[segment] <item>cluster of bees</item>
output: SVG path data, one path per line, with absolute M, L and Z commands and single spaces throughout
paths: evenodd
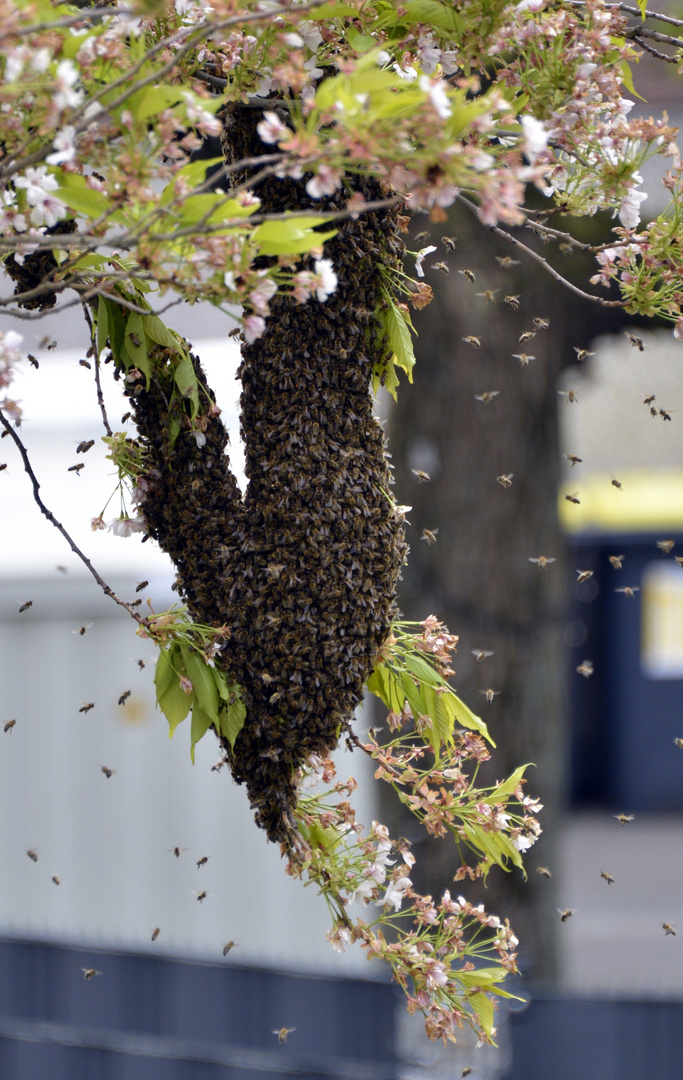
M 249 485 L 243 501 L 225 455 L 227 436 L 208 391 L 194 422 L 207 437 L 203 447 L 191 436 L 185 402 L 171 405 L 172 359 L 158 347 L 149 390 L 142 379 L 127 380 L 127 389 L 146 456 L 143 510 L 153 535 L 173 559 L 178 571 L 177 587 L 196 619 L 218 626 L 228 624 L 232 632 L 217 660 L 241 686 L 248 717 L 233 749 L 223 742 L 234 779 L 245 784 L 258 822 L 272 840 L 290 842 L 291 809 L 297 799 L 293 773 L 313 753 L 326 754 L 335 745 L 362 697 L 362 688 L 394 615 L 396 583 L 405 555 L 401 514 L 388 494 L 392 482 L 382 428 L 373 415 L 370 381 L 375 345 L 368 340 L 381 299 L 379 264 L 402 256 L 395 213 L 384 210 L 343 222 L 326 249 L 338 277 L 338 288 L 323 304 L 314 299 L 301 306 L 285 294 L 274 297 L 264 337 L 243 347 L 241 421 Z M 304 181 L 269 179 L 257 189 L 264 209 L 272 212 L 311 209 Z M 244 108 L 230 115 L 225 142 L 228 159 L 250 157 L 262 152 L 251 111 Z M 378 183 L 362 180 L 357 186 L 367 199 L 382 197 Z M 325 201 L 325 210 L 344 206 L 350 192 Z M 172 449 L 169 438 L 170 424 L 180 421 L 182 430 Z M 197 358 L 192 358 L 201 386 L 207 386 Z

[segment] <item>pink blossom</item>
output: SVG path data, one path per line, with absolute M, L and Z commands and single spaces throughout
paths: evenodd
M 325 164 L 321 164 L 316 175 L 311 178 L 306 184 L 306 191 L 313 198 L 317 199 L 333 193 L 340 186 L 342 173 L 341 171 Z
M 262 120 L 257 125 L 257 131 L 262 142 L 271 144 L 277 143 L 292 133 L 274 112 L 270 111 L 266 111 Z
M 260 282 L 255 289 L 250 292 L 248 296 L 249 303 L 258 314 L 264 316 L 268 316 L 269 312 L 269 300 L 274 296 L 277 291 L 277 284 L 272 278 L 268 277 Z
M 147 527 L 143 517 L 139 515 L 132 517 L 125 516 L 115 519 L 108 523 L 108 528 L 113 534 L 118 536 L 127 537 L 136 532 L 147 532 Z
M 245 338 L 248 344 L 252 344 L 258 339 L 262 337 L 266 328 L 266 323 L 264 318 L 259 315 L 248 315 L 243 321 L 243 329 Z
M 426 92 L 433 108 L 442 119 L 448 118 L 452 113 L 452 108 L 447 95 L 444 82 L 440 79 L 434 80 L 430 79 L 426 74 L 419 78 L 419 88 Z
M 448 981 L 448 975 L 447 970 L 444 964 L 438 961 L 429 961 L 426 974 L 426 983 L 428 988 L 433 990 L 438 987 L 446 985 Z

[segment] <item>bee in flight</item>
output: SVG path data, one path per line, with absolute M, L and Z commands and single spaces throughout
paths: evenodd
M 430 546 L 436 542 L 436 534 L 438 533 L 439 529 L 431 530 L 425 528 L 422 532 L 421 539 L 426 540 Z
M 111 778 L 112 774 L 113 776 L 116 771 L 104 765 L 101 767 L 101 771 L 107 778 Z
M 500 392 L 496 390 L 492 391 L 487 391 L 480 394 L 475 394 L 474 396 L 475 400 L 480 401 L 484 403 L 490 403 Z
M 612 555 L 608 556 L 609 561 L 613 568 L 618 570 L 622 569 L 623 563 L 624 558 L 625 560 L 625 555 L 621 554 L 619 555 Z
M 539 569 L 546 569 L 548 565 L 553 563 L 557 560 L 553 557 L 546 557 L 542 555 L 538 557 L 529 557 L 529 561 L 537 565 Z
M 676 936 L 676 932 L 675 928 L 670 923 L 665 922 L 661 924 L 666 936 Z
M 282 1027 L 282 1028 L 273 1030 L 272 1033 L 278 1037 L 278 1043 L 286 1043 L 288 1034 L 294 1032 L 297 1028 L 293 1028 Z
M 585 678 L 589 678 L 594 672 L 593 662 L 589 659 L 585 659 L 581 664 L 577 666 L 576 671 Z
M 569 918 L 574 914 L 576 909 L 565 909 L 557 908 L 558 912 L 563 923 L 566 923 Z
M 468 269 L 463 269 L 458 271 L 462 275 L 466 277 L 470 282 L 476 282 L 476 276 L 474 272 Z
M 574 390 L 571 389 L 566 391 L 557 391 L 558 395 L 566 398 L 566 403 L 579 403 Z
M 601 871 L 600 876 L 609 885 L 613 884 L 615 879 L 611 873 L 605 871 Z
M 504 302 L 510 305 L 514 310 L 518 310 L 520 306 L 520 295 L 506 295 L 504 298 Z
M 493 698 L 501 693 L 500 691 L 496 691 L 490 688 L 478 691 L 482 694 L 485 695 L 487 703 L 493 703 Z
M 223 945 L 222 953 L 224 957 L 228 955 L 231 950 L 235 947 L 236 943 L 233 941 L 228 941 Z
M 547 867 L 541 866 L 536 867 L 536 871 L 539 875 L 544 877 L 548 879 L 552 878 L 552 874 L 551 870 Z
M 658 541 L 656 545 L 665 555 L 669 554 L 675 545 L 675 540 L 671 539 L 664 540 Z
M 568 453 L 564 455 L 570 463 L 570 467 L 573 468 L 576 463 L 582 463 L 582 459 L 575 455 Z
M 515 475 L 511 473 L 509 474 L 502 474 L 496 478 L 498 483 L 502 486 L 507 489 L 512 486 L 512 480 Z
M 498 262 L 502 269 L 508 269 L 513 266 L 520 265 L 520 261 L 513 259 L 509 256 L 495 256 L 496 261 Z
M 84 974 L 84 981 L 90 981 L 96 976 L 102 975 L 103 973 L 94 968 L 86 968 L 80 967 Z
M 467 335 L 462 338 L 462 340 L 477 349 L 481 348 L 481 343 L 480 338 L 473 335 Z
M 628 598 L 635 598 L 635 593 L 641 589 L 637 586 L 631 587 L 624 587 L 615 589 L 615 593 L 616 592 L 624 593 Z
M 595 355 L 595 352 L 591 352 L 585 349 L 582 349 L 575 346 L 574 349 L 577 355 L 577 362 L 582 363 L 588 358 Z
M 622 828 L 632 821 L 634 820 L 635 815 L 628 815 L 623 813 L 617 814 L 619 815 L 614 815 L 615 819 L 619 821 L 620 825 Z
M 573 493 L 564 495 L 564 499 L 574 504 L 580 504 L 580 500 L 578 498 L 578 492 Z
M 590 570 L 576 570 L 578 576 L 577 580 L 577 584 L 580 584 L 590 579 L 594 575 L 594 571 Z
M 478 663 L 495 654 L 491 651 L 475 649 L 471 650 Z
M 411 472 L 418 478 L 418 483 L 429 482 L 432 480 L 430 474 L 422 470 L 416 469 L 412 469 Z

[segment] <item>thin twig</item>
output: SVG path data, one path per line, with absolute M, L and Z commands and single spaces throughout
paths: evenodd
M 648 53 L 658 59 L 664 60 L 670 63 L 680 63 L 680 58 L 663 53 L 651 46 L 639 36 L 634 35 L 631 39 Z
M 94 358 L 94 368 L 97 397 L 98 404 L 101 412 L 103 422 L 107 435 L 111 437 L 113 433 L 112 429 L 109 423 L 101 385 L 99 352 L 97 348 L 96 333 L 87 303 L 83 302 L 82 308 L 89 332 Z
M 646 10 L 644 16 L 640 9 L 635 7 L 629 6 L 623 3 L 613 3 L 605 5 L 611 9 L 616 9 L 632 15 L 639 19 L 646 18 L 652 18 L 676 26 L 683 26 L 683 20 L 676 19 L 658 12 Z M 569 0 L 570 4 L 575 7 L 586 7 L 585 0 Z
M 610 301 L 586 292 L 580 289 L 554 269 L 547 260 L 514 236 L 497 226 L 489 227 L 493 233 L 510 242 L 523 251 L 543 266 L 546 271 L 557 281 L 565 286 L 576 295 L 605 307 L 618 307 L 622 308 L 626 306 L 625 301 L 618 300 Z M 467 198 L 461 194 L 456 197 L 476 215 L 477 209 L 476 205 Z
M 668 44 L 673 45 L 679 48 L 683 46 L 683 39 L 660 33 L 643 26 L 631 27 L 626 31 L 625 36 L 630 37 L 638 36 L 640 38 L 645 38 Z
M 66 530 L 44 503 L 39 493 L 40 484 L 31 465 L 26 448 L 22 441 L 0 407 L 0 422 L 19 450 L 25 469 L 32 483 L 34 499 L 43 515 L 53 524 L 66 540 L 72 550 L 83 563 L 106 595 L 112 599 L 115 603 L 124 608 L 133 619 L 141 626 L 145 626 L 145 621 L 131 605 L 118 597 L 97 571 Z

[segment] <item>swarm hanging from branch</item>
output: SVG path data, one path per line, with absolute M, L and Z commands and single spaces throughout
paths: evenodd
M 338 287 L 323 303 L 313 298 L 304 306 L 288 295 L 275 296 L 264 336 L 243 348 L 241 418 L 249 486 L 242 500 L 225 452 L 227 437 L 210 391 L 205 394 L 193 432 L 185 422 L 173 448 L 169 432 L 185 411 L 181 402 L 169 409 L 173 381 L 172 360 L 159 349 L 148 390 L 143 377 L 126 380 L 145 454 L 142 507 L 153 538 L 170 554 L 178 570 L 178 588 L 195 619 L 217 626 L 227 624 L 232 634 L 219 662 L 241 686 L 248 717 L 233 747 L 222 739 L 235 780 L 245 784 L 258 822 L 272 840 L 288 841 L 292 834 L 289 812 L 296 798 L 292 774 L 313 753 L 326 755 L 336 744 L 357 705 L 395 611 L 395 586 L 405 554 L 401 516 L 388 494 L 391 483 L 383 430 L 373 414 L 370 384 L 377 336 L 376 315 L 382 302 L 379 256 L 396 266 L 402 251 L 395 212 L 383 211 L 345 222 L 326 248 L 338 277 Z M 258 188 L 262 206 L 270 212 L 311 207 L 304 181 L 272 179 Z M 252 109 L 230 115 L 225 140 L 228 157 L 246 158 L 260 150 Z M 366 180 L 356 186 L 368 199 L 382 196 L 378 183 Z M 196 357 L 192 359 L 201 385 L 207 384 Z

